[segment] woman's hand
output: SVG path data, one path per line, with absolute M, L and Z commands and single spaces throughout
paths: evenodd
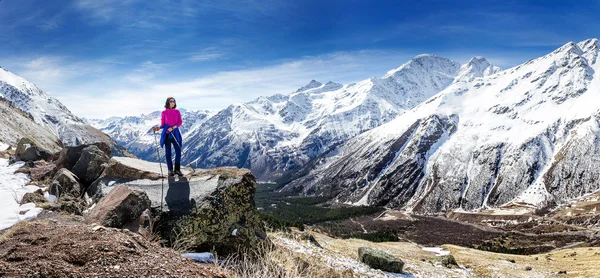
M 168 132 L 172 132 L 173 130 L 174 129 L 170 127 L 168 130 Z
M 153 131 L 155 132 L 160 130 L 160 127 L 159 126 L 155 126 L 154 128 L 153 126 Z

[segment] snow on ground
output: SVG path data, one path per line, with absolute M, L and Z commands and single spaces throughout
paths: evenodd
M 450 255 L 450 251 L 444 250 L 440 247 L 423 247 L 422 250 L 430 252 L 436 253 L 437 257 L 438 256 Z
M 43 210 L 40 208 L 36 208 L 34 204 L 32 203 L 21 205 L 19 203 L 25 193 L 33 192 L 39 189 L 39 187 L 33 186 L 25 186 L 29 180 L 27 175 L 20 173 L 14 174 L 15 171 L 25 163 L 19 162 L 9 166 L 7 159 L 0 159 L 0 231 L 8 228 L 20 221 L 33 219 Z
M 9 145 L 6 144 L 2 142 L 0 142 L 0 151 L 3 151 L 8 149 Z
M 181 255 L 183 256 L 199 262 L 206 263 L 213 263 L 215 259 L 214 255 L 212 253 L 206 252 L 202 252 L 204 253 L 185 253 Z

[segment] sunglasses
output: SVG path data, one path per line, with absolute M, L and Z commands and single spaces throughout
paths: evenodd
M 176 101 L 175 100 L 171 100 L 168 102 L 172 103 L 176 103 Z

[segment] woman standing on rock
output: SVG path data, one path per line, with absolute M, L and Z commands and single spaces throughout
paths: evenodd
M 165 153 L 169 176 L 173 176 L 176 174 L 180 176 L 184 176 L 180 170 L 181 151 L 182 143 L 182 137 L 179 128 L 182 124 L 182 120 L 180 112 L 177 108 L 176 101 L 172 96 L 166 99 L 165 109 L 161 115 L 161 123 L 160 127 L 156 126 L 153 130 L 157 131 L 163 129 L 160 141 L 160 147 L 166 146 Z M 171 150 L 171 144 L 175 149 L 175 164 L 173 169 L 172 155 Z

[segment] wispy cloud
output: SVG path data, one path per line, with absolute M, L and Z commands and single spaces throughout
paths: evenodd
M 210 48 L 205 48 L 204 50 L 190 54 L 189 60 L 193 62 L 201 62 L 215 60 L 222 58 L 226 56 L 226 53 L 218 50 L 216 47 L 208 47 Z
M 249 101 L 258 97 L 291 92 L 304 85 L 312 79 L 317 79 L 323 82 L 332 81 L 343 83 L 358 81 L 375 75 L 380 76 L 390 69 L 398 66 L 410 58 L 406 53 L 384 51 L 358 51 L 354 52 L 337 52 L 319 56 L 308 56 L 300 59 L 284 61 L 267 66 L 230 71 L 224 71 L 198 77 L 178 76 L 176 66 L 168 64 L 159 64 L 149 61 L 143 63 L 129 73 L 118 76 L 107 72 L 94 80 L 88 80 L 84 84 L 53 89 L 55 95 L 72 111 L 78 115 L 93 118 L 104 118 L 117 115 L 121 116 L 148 113 L 160 109 L 160 105 L 167 96 L 175 96 L 184 108 L 193 109 L 221 109 L 233 103 Z M 93 103 L 94 105 L 81 106 L 80 103 Z M 115 99 L 119 100 L 120 105 L 114 105 Z

